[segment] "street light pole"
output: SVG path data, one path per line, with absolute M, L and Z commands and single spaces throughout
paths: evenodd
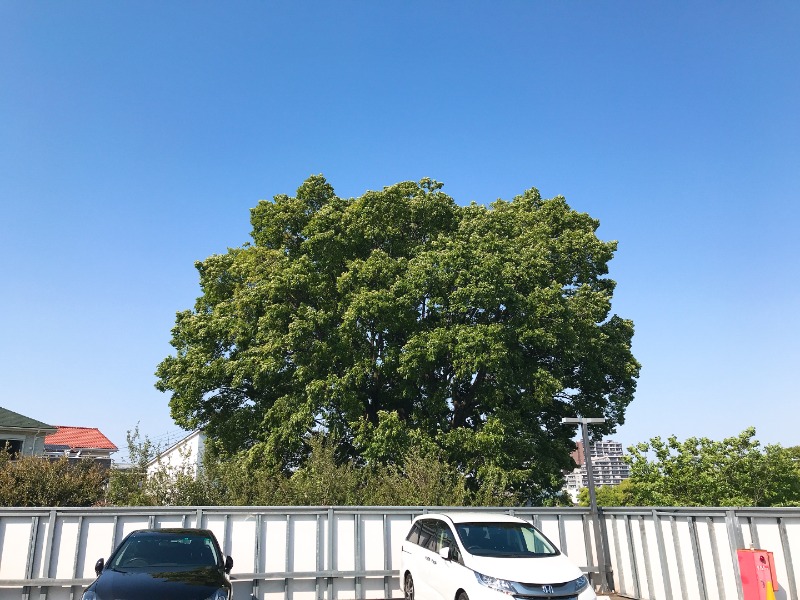
M 604 423 L 606 418 L 580 418 L 562 418 L 562 424 L 580 424 L 583 444 L 584 459 L 586 467 L 590 502 L 590 511 L 593 527 L 601 591 L 608 592 L 607 569 L 604 539 L 601 534 L 599 514 L 596 500 L 595 487 L 588 436 L 588 425 L 594 423 Z

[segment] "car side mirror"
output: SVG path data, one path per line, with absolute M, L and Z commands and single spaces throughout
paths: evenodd
M 99 576 L 102 571 L 104 567 L 104 560 L 105 559 L 101 558 L 96 561 L 94 569 L 97 576 L 98 575 Z
M 443 559 L 448 560 L 452 560 L 452 556 L 453 552 L 451 546 L 444 546 L 439 550 L 439 554 Z
M 225 573 L 229 573 L 232 569 L 233 565 L 233 560 L 231 556 L 227 556 L 225 562 L 224 569 Z

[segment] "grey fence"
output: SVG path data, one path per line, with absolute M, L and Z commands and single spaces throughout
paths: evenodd
M 644 600 L 667 600 L 672 599 L 703 600 L 742 599 L 743 595 L 736 550 L 743 548 L 760 548 L 774 552 L 779 589 L 775 594 L 777 600 L 798 600 L 800 557 L 800 508 L 781 509 L 735 508 L 605 508 L 603 512 L 606 563 L 610 564 L 615 590 L 622 595 Z
M 95 560 L 106 557 L 127 532 L 144 527 L 201 527 L 213 530 L 226 553 L 234 557 L 233 584 L 235 600 L 372 600 L 401 597 L 397 572 L 400 546 L 413 516 L 437 509 L 426 507 L 144 507 L 134 508 L 50 509 L 0 509 L 0 600 L 37 597 L 41 600 L 79 599 L 84 587 L 93 580 Z M 799 600 L 797 566 L 800 559 L 800 509 L 763 509 L 609 508 L 602 511 L 601 538 L 596 545 L 588 508 L 513 508 L 476 509 L 488 512 L 511 512 L 534 523 L 597 582 L 603 572 L 612 588 L 622 595 L 642 600 L 743 600 L 735 550 L 752 546 L 774 551 L 780 589 L 776 600 Z

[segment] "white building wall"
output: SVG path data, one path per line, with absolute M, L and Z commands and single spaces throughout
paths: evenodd
M 163 452 L 146 466 L 149 475 L 164 469 L 169 472 L 188 471 L 196 475 L 199 467 L 202 463 L 203 454 L 205 449 L 205 434 L 201 431 L 195 431 Z

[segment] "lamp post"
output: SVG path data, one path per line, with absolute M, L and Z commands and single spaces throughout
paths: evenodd
M 580 417 L 576 418 L 562 418 L 562 424 L 580 424 L 582 436 L 584 455 L 584 460 L 586 465 L 590 504 L 590 511 L 593 527 L 601 591 L 604 592 L 608 591 L 607 570 L 605 547 L 604 541 L 601 534 L 599 514 L 596 499 L 594 479 L 588 437 L 588 424 L 604 423 L 606 418 L 591 418 Z

